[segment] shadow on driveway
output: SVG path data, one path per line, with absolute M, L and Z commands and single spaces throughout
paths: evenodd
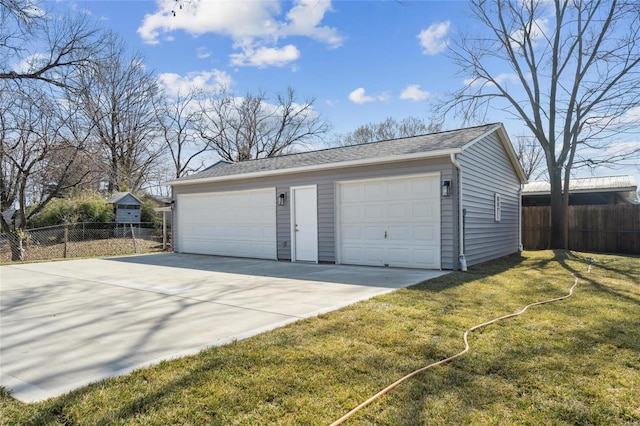
M 397 288 L 415 284 L 433 277 L 443 275 L 441 271 L 344 265 L 307 263 L 258 259 L 237 258 L 190 254 L 165 253 L 135 256 L 117 257 L 105 259 L 110 261 L 130 263 L 155 267 L 159 266 L 211 272 L 261 277 L 283 278 L 290 279 L 390 288 Z
M 157 254 L 140 256 L 1 266 L 2 285 L 0 292 L 2 343 L 0 351 L 0 384 L 12 391 L 14 397 L 27 403 L 56 396 L 95 381 L 127 373 L 135 369 L 169 359 L 196 353 L 203 349 L 241 339 L 305 318 L 334 310 L 344 306 L 439 276 L 445 272 L 331 265 L 324 265 L 176 254 Z

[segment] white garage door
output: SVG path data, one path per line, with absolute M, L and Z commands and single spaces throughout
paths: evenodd
M 439 175 L 423 175 L 407 177 L 347 182 L 338 184 L 339 222 L 339 262 L 345 264 L 404 267 L 432 269 L 440 269 L 440 212 Z
M 273 259 L 277 259 L 276 230 L 276 203 L 275 188 L 257 190 L 213 193 L 190 195 L 179 195 L 177 199 L 179 251 L 186 253 L 209 254 L 216 255 Z

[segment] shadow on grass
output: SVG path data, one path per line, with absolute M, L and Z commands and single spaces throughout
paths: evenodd
M 594 278 L 594 275 L 587 272 L 588 268 L 584 270 L 578 270 L 574 268 L 567 263 L 568 260 L 583 262 L 585 265 L 592 264 L 592 271 L 599 269 L 605 270 L 612 274 L 620 276 L 633 285 L 640 286 L 640 266 L 633 267 L 630 261 L 627 266 L 618 262 L 612 263 L 598 261 L 598 255 L 584 255 L 568 251 L 561 252 L 554 253 L 560 265 L 569 272 L 575 275 L 578 279 L 586 282 L 598 291 L 610 295 L 615 296 L 636 304 L 640 304 L 640 300 L 630 296 L 620 291 L 612 286 L 606 286 Z M 631 256 L 622 256 L 625 258 L 636 258 Z
M 428 280 L 413 286 L 407 287 L 408 290 L 431 292 L 441 292 L 456 287 L 462 286 L 470 282 L 502 273 L 511 269 L 519 266 L 526 260 L 519 252 L 493 261 L 469 267 L 467 272 L 458 271 L 433 279 Z
M 197 387 L 205 381 L 206 372 L 220 367 L 223 363 L 220 359 L 209 359 L 198 363 L 197 367 L 191 368 L 183 368 L 177 378 L 152 391 L 143 390 L 138 392 L 136 397 L 121 399 L 121 404 L 115 407 L 112 401 L 108 407 L 103 407 L 102 413 L 91 418 L 90 423 L 97 426 L 107 426 L 115 423 L 126 424 L 137 416 L 143 415 L 151 409 L 161 404 L 163 399 L 191 387 Z M 102 386 L 102 381 L 76 390 L 62 396 L 45 401 L 30 418 L 29 422 L 20 424 L 37 425 L 57 423 L 70 426 L 76 424 L 68 413 L 72 407 L 76 407 L 93 394 L 100 392 L 98 389 Z M 153 369 L 147 372 L 139 371 L 131 373 L 131 377 L 123 380 L 130 380 L 135 379 L 144 380 L 144 374 L 153 375 Z M 126 384 L 114 385 L 113 380 L 121 380 L 117 378 L 108 380 L 107 387 L 109 392 L 118 393 L 116 386 L 126 386 Z M 215 413 L 211 413 L 212 423 L 215 419 Z M 157 368 L 161 368 L 167 364 L 162 364 Z M 87 423 L 86 419 L 83 423 Z
M 447 364 L 439 371 L 429 370 L 414 378 L 396 401 L 406 406 L 395 410 L 402 413 L 402 424 L 432 424 L 433 420 L 424 409 L 431 399 L 453 399 L 464 388 L 465 396 L 457 399 L 456 408 L 459 418 L 451 417 L 451 424 L 468 422 L 463 413 L 470 413 L 484 410 L 488 405 L 501 403 L 503 399 L 499 386 L 486 388 L 486 379 L 497 375 L 509 385 L 504 388 L 527 394 L 528 385 L 521 375 L 545 382 L 546 391 L 553 386 L 563 388 L 576 403 L 550 402 L 553 413 L 546 413 L 548 422 L 554 417 L 564 422 L 579 424 L 609 424 L 625 416 L 625 408 L 611 409 L 604 400 L 592 401 L 591 384 L 583 385 L 581 381 L 594 376 L 614 376 L 614 383 L 601 382 L 600 386 L 620 387 L 616 374 L 624 375 L 625 369 L 637 371 L 640 359 L 633 357 L 631 361 L 623 361 L 621 366 L 612 367 L 613 359 L 620 349 L 632 354 L 640 353 L 640 342 L 636 331 L 640 329 L 640 317 L 637 307 L 639 300 L 602 283 L 603 279 L 586 272 L 592 256 L 556 250 L 553 257 L 532 260 L 524 267 L 551 268 L 554 262 L 602 295 L 604 305 L 585 312 L 586 301 L 580 306 L 556 308 L 568 320 L 561 326 L 567 330 L 558 334 L 555 324 L 545 325 L 531 332 L 535 345 L 527 345 L 525 340 L 493 353 L 490 360 L 478 361 L 471 360 L 468 354 Z M 594 268 L 601 268 L 629 280 L 633 286 L 638 286 L 638 270 L 630 263 L 598 263 L 597 258 Z M 431 282 L 439 291 L 470 281 L 469 279 L 447 281 L 447 276 Z M 440 360 L 434 357 L 438 351 L 437 347 L 424 346 L 425 364 Z M 613 306 L 618 310 L 613 318 L 605 318 L 605 312 L 611 313 Z M 471 336 L 471 351 L 474 352 L 474 334 L 483 333 L 479 330 Z M 521 365 L 536 359 L 535 368 Z M 575 262 L 583 262 L 585 269 L 577 268 Z M 614 374 L 606 368 L 619 368 Z M 492 271 L 486 270 L 484 276 L 490 276 Z M 514 268 L 519 264 L 512 259 Z M 562 357 L 560 364 L 556 356 Z M 549 400 L 555 399 L 550 393 Z M 591 323 L 583 324 L 588 319 Z

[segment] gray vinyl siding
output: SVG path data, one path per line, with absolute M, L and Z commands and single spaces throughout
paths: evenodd
M 318 246 L 318 254 L 320 262 L 335 262 L 336 258 L 335 223 L 335 185 L 333 181 L 330 182 L 324 182 L 318 186 Z
M 260 178 L 242 179 L 205 183 L 196 183 L 189 185 L 177 185 L 173 187 L 174 200 L 178 195 L 186 194 L 254 189 L 272 187 L 276 187 L 276 196 L 282 192 L 288 193 L 285 205 L 276 207 L 277 257 L 281 260 L 291 260 L 290 191 L 291 186 L 317 185 L 318 207 L 318 262 L 336 262 L 336 245 L 335 214 L 336 208 L 335 193 L 336 183 L 343 181 L 431 173 L 440 173 L 443 179 L 453 179 L 453 169 L 449 157 L 415 160 L 382 164 L 350 167 L 302 173 L 269 176 Z M 451 197 L 441 198 L 441 269 L 454 269 L 457 265 L 457 252 L 454 256 L 454 232 L 457 222 L 454 206 L 455 193 Z M 174 217 L 174 243 L 179 241 L 179 221 Z M 181 247 L 177 246 L 173 249 L 179 252 Z
M 463 209 L 466 209 L 465 230 L 465 254 L 468 265 L 477 264 L 517 252 L 519 247 L 519 196 L 520 182 L 502 144 L 494 132 L 482 140 L 475 143 L 457 157 L 462 169 L 463 201 Z M 501 221 L 496 223 L 494 213 L 494 197 L 496 193 L 500 194 L 502 203 Z
M 289 197 L 291 196 L 289 187 L 284 185 L 278 185 L 276 188 L 276 198 L 282 193 L 285 193 L 287 198 L 283 206 L 276 205 L 276 222 L 277 244 L 277 257 L 281 260 L 291 260 L 290 233 L 291 235 L 290 224 L 291 213 L 290 208 Z
M 451 179 L 453 188 L 449 197 L 441 197 L 441 251 L 442 269 L 458 269 L 458 264 L 457 240 L 458 236 L 457 228 L 458 226 L 457 199 L 457 191 L 455 190 L 457 183 L 457 179 L 454 166 L 447 157 L 447 161 L 441 171 L 441 182 L 446 179 Z

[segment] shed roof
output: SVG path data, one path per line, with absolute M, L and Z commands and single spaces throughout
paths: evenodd
M 623 175 L 619 176 L 591 177 L 581 178 L 577 178 L 569 180 L 569 192 L 574 193 L 603 192 L 635 192 L 637 188 L 634 177 L 630 175 Z M 547 181 L 535 181 L 525 184 L 523 190 L 523 195 L 544 195 L 550 193 L 550 183 Z
M 142 202 L 130 192 L 117 192 L 112 195 L 106 202 L 110 204 L 116 204 L 118 203 L 128 196 L 130 196 L 136 201 L 140 204 L 142 204 Z
M 501 140 L 522 182 L 526 181 L 504 128 L 500 122 L 480 126 L 416 136 L 343 147 L 331 148 L 234 163 L 219 163 L 196 174 L 165 183 L 169 185 L 176 185 L 262 176 L 273 174 L 292 173 L 302 171 L 326 169 L 413 159 L 445 156 L 462 152 L 467 147 L 494 131 L 498 131 Z

